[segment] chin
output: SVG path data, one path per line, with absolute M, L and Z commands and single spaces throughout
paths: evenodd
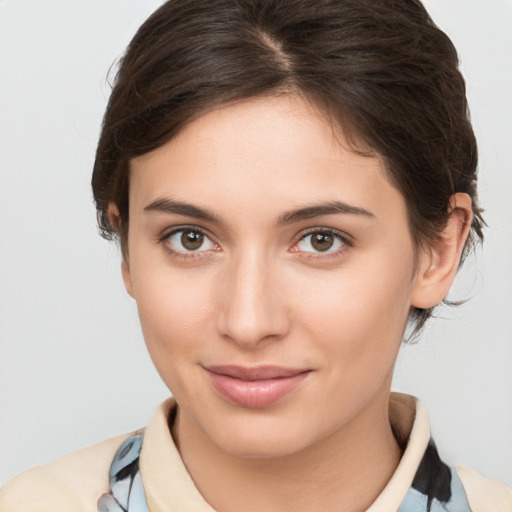
M 220 442 L 218 446 L 224 451 L 235 457 L 245 459 L 273 459 L 287 457 L 302 451 L 305 447 L 303 442 L 296 443 L 284 436 L 270 438 L 267 436 L 262 436 L 258 439 L 232 439 L 225 443 Z
M 237 421 L 230 424 L 223 423 L 214 430 L 207 433 L 211 440 L 223 451 L 239 458 L 254 459 L 263 459 L 280 458 L 290 456 L 303 450 L 315 442 L 315 438 L 307 430 L 303 422 L 293 422 L 295 425 L 283 420 L 279 421 L 274 418 L 259 418 L 259 421 L 252 418 L 248 421 L 244 422 Z

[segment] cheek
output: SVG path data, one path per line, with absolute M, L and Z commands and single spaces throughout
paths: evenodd
M 383 357 L 393 361 L 399 347 L 409 314 L 412 285 L 412 256 L 388 254 L 387 258 L 381 253 L 379 259 L 372 255 L 353 264 L 349 264 L 319 278 L 299 280 L 302 289 L 295 294 L 301 297 L 300 302 L 304 328 L 309 331 L 309 336 L 317 339 L 321 345 L 329 344 L 329 351 L 338 357 L 342 364 L 355 370 L 358 362 L 362 365 L 379 364 Z
M 148 352 L 159 375 L 170 391 L 178 398 L 182 399 L 188 395 L 188 391 L 197 387 L 194 383 L 198 378 L 197 372 L 194 372 L 201 349 L 201 333 L 205 333 L 205 326 L 210 324 L 212 315 L 208 306 L 211 302 L 206 298 L 207 292 L 206 287 L 197 290 L 189 281 L 178 275 L 163 277 L 161 273 L 156 280 L 150 275 L 138 289 L 137 304 L 143 335 Z M 187 398 L 193 400 L 192 395 Z
M 212 295 L 213 285 L 206 275 L 200 276 L 196 274 L 166 266 L 148 265 L 139 272 L 135 269 L 134 287 L 140 320 L 146 344 L 153 360 L 159 371 L 161 366 L 171 364 L 175 361 L 174 356 L 181 358 L 193 353 L 195 346 L 199 343 L 200 335 L 212 322 L 213 315 L 212 306 Z

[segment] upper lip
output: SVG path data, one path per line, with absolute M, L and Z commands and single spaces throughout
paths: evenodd
M 216 365 L 204 367 L 206 370 L 218 374 L 224 375 L 244 381 L 250 381 L 270 379 L 291 377 L 309 371 L 306 369 L 294 369 L 270 365 L 259 366 L 255 367 L 246 367 L 234 365 Z

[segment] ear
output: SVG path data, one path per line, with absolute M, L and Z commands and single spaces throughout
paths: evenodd
M 129 295 L 133 298 L 134 298 L 133 288 L 129 263 L 126 259 L 123 259 L 121 266 L 122 275 L 125 287 Z
M 121 264 L 121 270 L 124 283 L 125 287 L 127 291 L 130 296 L 134 297 L 133 292 L 133 288 L 130 269 L 127 251 L 123 251 L 123 260 Z M 121 223 L 121 219 L 118 208 L 115 204 L 111 202 L 108 207 L 107 213 L 110 224 L 118 233 Z
M 425 309 L 433 307 L 441 302 L 447 295 L 454 280 L 459 264 L 462 252 L 470 229 L 472 218 L 472 200 L 466 193 L 456 193 L 450 199 L 448 222 L 437 240 L 422 253 L 419 259 L 418 270 L 412 296 L 411 305 L 415 307 Z

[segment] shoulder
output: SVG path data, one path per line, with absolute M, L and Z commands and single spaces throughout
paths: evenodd
M 458 466 L 456 470 L 465 490 L 471 510 L 473 512 L 510 512 L 512 509 L 512 489 L 504 484 L 487 479 L 471 468 L 464 466 Z
M 101 495 L 109 490 L 109 469 L 115 454 L 122 442 L 133 433 L 108 439 L 98 444 L 75 451 L 46 464 L 32 468 L 19 474 L 7 483 L 0 491 L 0 512 L 97 512 L 97 500 Z

